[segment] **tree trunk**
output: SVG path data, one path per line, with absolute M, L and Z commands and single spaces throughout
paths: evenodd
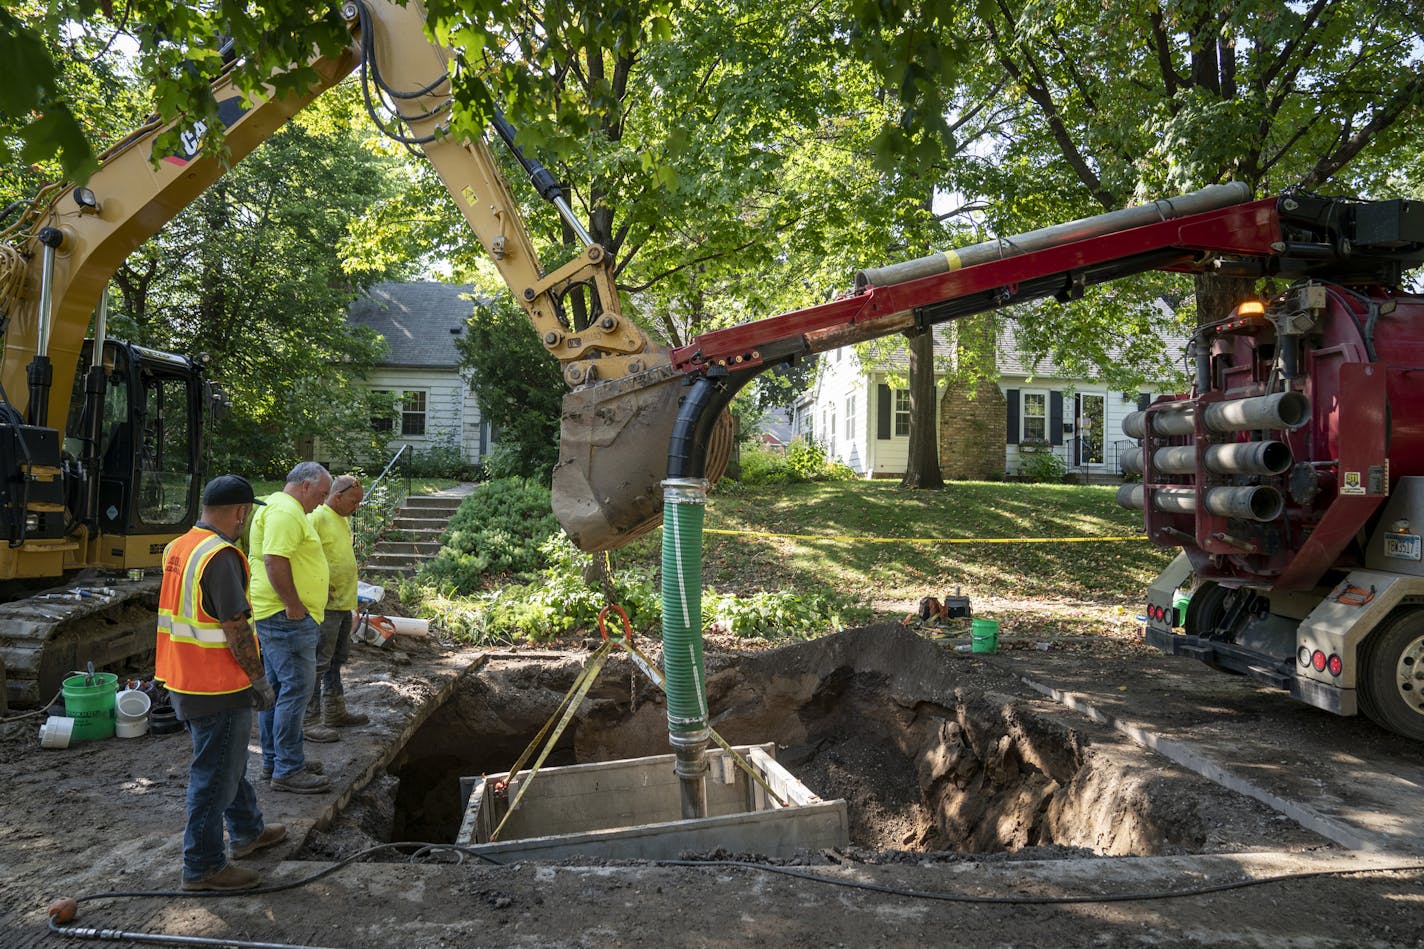
M 927 331 L 909 338 L 910 367 L 909 371 L 910 403 L 911 410 L 907 467 L 900 486 L 908 488 L 933 489 L 943 488 L 944 484 L 939 463 L 937 437 L 939 423 L 933 347 L 933 331 Z
M 1195 276 L 1195 291 L 1197 306 L 1197 322 L 1199 326 L 1214 323 L 1226 319 L 1240 302 L 1256 296 L 1255 282 L 1254 278 L 1226 276 L 1210 273 L 1203 273 Z

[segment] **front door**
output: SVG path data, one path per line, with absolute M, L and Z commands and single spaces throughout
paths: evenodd
M 1081 466 L 1092 465 L 1102 465 L 1104 461 L 1104 437 L 1106 396 L 1100 393 L 1081 393 L 1076 396 L 1076 463 Z

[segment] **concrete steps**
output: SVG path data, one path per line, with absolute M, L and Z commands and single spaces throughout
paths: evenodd
M 436 556 L 441 548 L 439 538 L 465 497 L 475 489 L 475 484 L 463 484 L 434 494 L 414 495 L 407 498 L 381 540 L 361 566 L 360 573 L 378 581 L 414 575 L 422 564 Z

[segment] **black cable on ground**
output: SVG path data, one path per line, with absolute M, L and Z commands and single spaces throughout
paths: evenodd
M 456 851 L 462 864 L 466 852 L 474 849 L 463 845 L 419 842 L 393 842 L 378 845 L 359 851 L 313 874 L 285 883 L 239 890 L 205 891 L 174 890 L 168 891 L 123 891 L 101 892 L 56 900 L 49 908 L 47 928 L 54 933 L 73 938 L 113 941 L 120 940 L 203 946 L 235 946 L 268 949 L 275 946 L 284 949 L 305 949 L 277 943 L 248 942 L 202 937 L 173 936 L 165 934 L 128 932 L 116 929 L 100 929 L 67 925 L 75 918 L 80 903 L 92 900 L 154 897 L 172 898 L 185 897 L 204 899 L 213 898 L 255 896 L 282 892 L 311 884 L 367 856 L 384 851 L 414 848 L 408 857 L 412 863 L 444 851 Z M 501 861 L 484 854 L 472 853 L 490 863 L 502 866 Z
M 1379 873 L 1424 872 L 1424 863 L 1297 872 L 1159 892 L 1062 896 L 1031 896 L 993 897 L 937 892 L 859 881 L 838 879 L 799 868 L 730 860 L 655 860 L 646 864 L 661 867 L 741 869 L 772 873 L 821 884 L 895 896 L 953 903 L 987 905 L 1054 905 L 1105 904 L 1187 898 L 1259 886 L 1319 878 Z M 455 852 L 461 865 L 467 853 L 498 867 L 505 864 L 469 845 L 406 841 L 381 844 L 357 852 L 313 874 L 286 883 L 241 890 L 213 891 L 120 891 L 95 893 L 56 901 L 50 908 L 48 927 L 54 933 L 75 938 L 140 941 L 192 945 L 229 945 L 249 947 L 284 947 L 288 944 L 236 942 L 229 940 L 128 932 L 68 926 L 81 902 L 103 899 L 154 897 L 217 898 L 259 896 L 295 889 L 318 881 L 367 856 L 384 851 L 410 849 L 409 862 L 416 862 L 442 852 Z
M 284 883 L 239 890 L 201 891 L 177 890 L 147 891 L 118 891 L 89 894 L 74 898 L 76 903 L 101 899 L 153 897 L 175 897 L 212 898 L 262 895 L 281 892 L 297 888 L 316 882 L 365 857 L 380 852 L 405 848 L 416 848 L 410 855 L 410 862 L 415 862 L 434 853 L 448 850 L 461 852 L 461 863 L 465 851 L 474 849 L 463 845 L 407 841 L 381 844 L 358 851 L 323 869 L 305 877 Z M 476 853 L 474 855 L 494 865 L 503 865 L 503 862 L 487 855 Z
M 1164 892 L 1055 897 L 988 897 L 941 893 L 833 878 L 791 867 L 722 860 L 709 861 L 680 860 L 676 861 L 654 861 L 658 866 L 739 868 L 775 873 L 830 885 L 914 898 L 958 903 L 1018 905 L 1039 905 L 1136 902 L 1191 897 L 1269 884 L 1331 876 L 1340 876 L 1373 873 L 1424 871 L 1424 864 L 1310 871 L 1270 876 Z

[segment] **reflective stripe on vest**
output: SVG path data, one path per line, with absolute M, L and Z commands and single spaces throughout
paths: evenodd
M 220 620 L 205 611 L 202 604 L 201 578 L 212 558 L 225 549 L 231 547 L 242 557 L 245 579 L 248 575 L 247 562 L 240 549 L 209 529 L 196 527 L 167 545 L 163 557 L 163 576 L 157 621 L 157 652 L 155 676 L 172 691 L 187 694 L 228 694 L 249 688 L 250 682 L 228 647 Z

